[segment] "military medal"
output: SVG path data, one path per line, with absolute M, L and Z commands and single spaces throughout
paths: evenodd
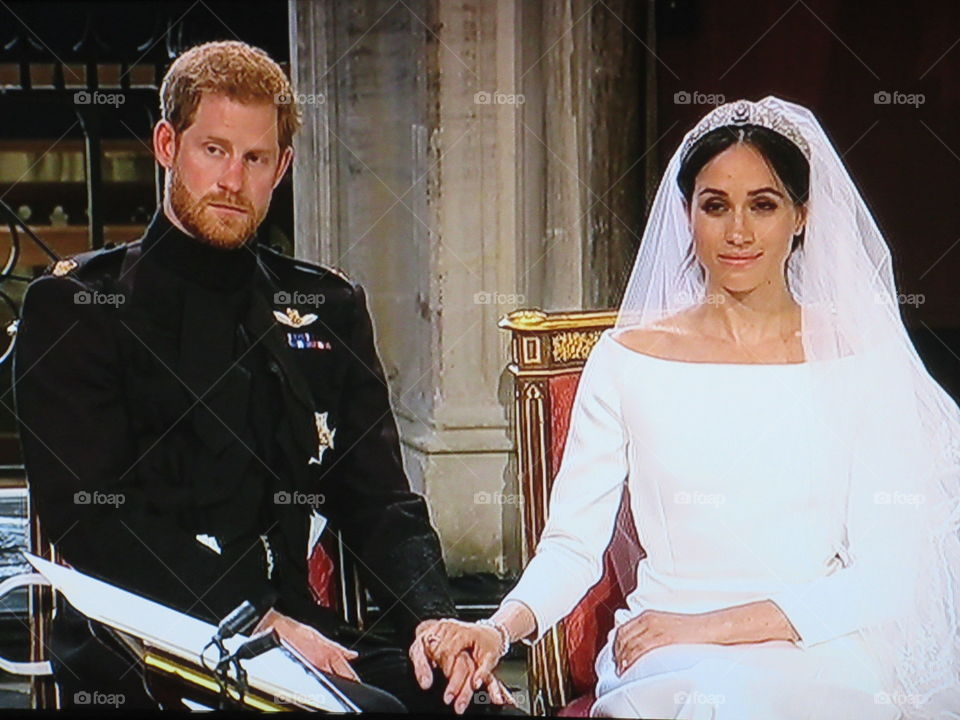
M 287 333 L 287 338 L 289 346 L 296 349 L 309 349 L 328 350 L 333 347 L 329 341 L 322 340 L 307 332 L 301 333 Z
M 308 464 L 321 464 L 324 453 L 328 448 L 333 448 L 334 444 L 334 437 L 336 430 L 329 427 L 327 422 L 328 412 L 320 413 L 315 413 L 315 419 L 318 436 L 318 456 L 310 458 Z
M 54 276 L 60 277 L 65 275 L 78 267 L 78 263 L 72 259 L 68 259 L 64 260 L 61 260 L 56 263 L 51 271 Z
M 317 320 L 317 315 L 311 313 L 301 316 L 296 309 L 287 307 L 284 312 L 274 310 L 273 313 L 278 322 L 289 327 L 298 328 L 306 326 L 311 324 Z

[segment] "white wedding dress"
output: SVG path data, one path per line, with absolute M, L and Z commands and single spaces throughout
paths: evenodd
M 596 662 L 598 685 L 591 715 L 699 720 L 893 720 L 901 715 L 880 681 L 881 673 L 857 631 L 895 613 L 910 572 L 908 544 L 892 530 L 896 514 L 916 499 L 891 490 L 900 474 L 911 470 L 907 458 L 897 451 L 898 424 L 883 412 L 892 389 L 866 386 L 868 356 L 853 355 L 820 362 L 785 364 L 740 364 L 689 362 L 659 358 L 628 349 L 609 329 L 603 333 L 586 363 L 576 398 L 564 457 L 551 495 L 549 518 L 536 552 L 515 588 L 503 599 L 525 602 L 537 619 L 537 639 L 564 617 L 600 577 L 602 554 L 609 543 L 624 481 L 628 483 L 639 538 L 648 555 L 639 563 L 637 586 L 614 616 L 618 626 L 647 609 L 695 614 L 769 598 L 778 605 L 801 636 L 800 642 L 779 641 L 745 644 L 675 644 L 651 650 L 618 677 L 611 661 L 612 631 Z

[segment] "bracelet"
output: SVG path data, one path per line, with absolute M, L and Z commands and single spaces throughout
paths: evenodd
M 501 638 L 501 644 L 499 652 L 499 656 L 502 657 L 506 655 L 510 648 L 511 642 L 510 634 L 503 625 L 494 621 L 490 618 L 485 618 L 480 620 L 476 621 L 476 625 L 490 627 L 497 631 Z

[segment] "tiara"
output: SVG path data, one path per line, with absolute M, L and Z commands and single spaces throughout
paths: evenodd
M 751 124 L 761 126 L 777 132 L 794 143 L 809 161 L 810 155 L 809 146 L 798 127 L 784 117 L 780 111 L 768 105 L 747 100 L 740 100 L 718 106 L 704 117 L 688 135 L 684 143 L 683 154 L 684 158 L 696 142 L 706 134 L 720 127 Z

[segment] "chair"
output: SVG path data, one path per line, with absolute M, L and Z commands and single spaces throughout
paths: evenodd
M 366 596 L 351 558 L 345 548 L 339 531 L 332 533 L 324 533 L 314 546 L 308 561 L 308 573 L 311 592 L 318 604 L 339 609 L 345 622 L 362 630 L 368 622 Z M 54 604 L 53 590 L 49 587 L 33 586 L 29 592 L 29 661 L 49 660 L 49 644 Z M 28 491 L 28 504 L 30 536 L 30 552 L 49 561 L 64 564 L 63 558 L 46 536 L 32 496 Z M 37 709 L 59 709 L 60 703 L 57 684 L 52 676 L 33 676 L 31 680 L 32 708 Z
M 536 310 L 517 310 L 501 320 L 499 326 L 512 334 L 512 362 L 509 368 L 515 379 L 515 409 L 513 418 L 521 496 L 522 528 L 522 558 L 525 565 L 533 555 L 546 521 L 550 492 L 563 454 L 574 396 L 585 360 L 604 329 L 613 326 L 617 314 L 613 311 L 548 313 Z M 594 699 L 596 680 L 594 662 L 614 624 L 614 610 L 625 605 L 625 598 L 636 586 L 636 563 L 629 567 L 618 559 L 644 554 L 637 538 L 629 502 L 628 490 L 624 489 L 612 539 L 604 554 L 602 578 L 570 613 L 531 648 L 528 666 L 531 713 L 566 716 L 586 716 Z

